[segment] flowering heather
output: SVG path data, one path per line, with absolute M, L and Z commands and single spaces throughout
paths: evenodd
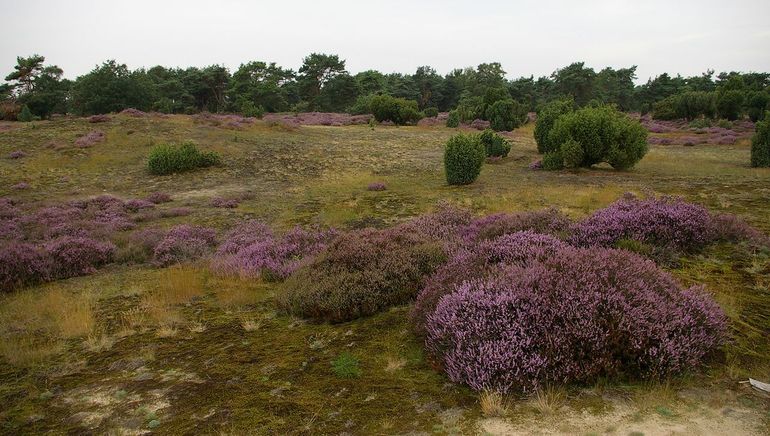
M 428 316 L 426 347 L 454 382 L 465 384 L 478 391 L 491 390 L 502 392 L 531 391 L 550 383 L 590 383 L 600 377 L 629 378 L 663 377 L 696 367 L 726 340 L 726 318 L 717 304 L 698 287 L 682 290 L 670 275 L 658 269 L 653 262 L 626 251 L 600 248 L 582 249 L 564 247 L 554 256 L 524 265 L 511 265 L 486 278 L 465 281 L 440 299 L 434 312 Z
M 64 236 L 48 242 L 44 246 L 47 255 L 50 259 L 52 276 L 59 278 L 66 278 L 93 273 L 97 267 L 112 261 L 116 249 L 115 245 L 109 242 L 103 242 L 84 237 Z
M 212 207 L 219 208 L 237 208 L 240 202 L 238 199 L 229 199 L 221 197 L 215 197 L 211 199 L 210 204 Z
M 429 277 L 425 280 L 425 285 L 418 295 L 412 313 L 412 319 L 415 330 L 419 335 L 424 335 L 428 317 L 433 313 L 440 299 L 451 292 L 464 281 L 483 278 L 499 272 L 501 266 L 510 265 L 525 266 L 534 261 L 544 261 L 569 246 L 564 242 L 551 236 L 528 231 L 522 231 L 504 236 L 462 249 L 456 253 L 448 262 L 441 266 Z
M 287 114 L 269 113 L 264 115 L 263 120 L 269 123 L 280 123 L 296 127 L 300 125 L 318 125 L 333 126 L 356 125 L 367 124 L 372 117 L 370 114 L 358 115 L 353 115 L 341 113 L 332 113 L 310 112 L 308 113 Z
M 104 132 L 97 130 L 93 130 L 85 135 L 78 138 L 75 142 L 75 146 L 82 148 L 87 148 L 92 146 L 97 143 L 105 140 L 106 136 Z
M 183 224 L 173 227 L 158 244 L 154 250 L 154 264 L 161 266 L 166 266 L 172 264 L 198 259 L 210 253 L 216 244 L 216 231 L 213 229 L 199 226 Z
M 653 245 L 687 251 L 698 249 L 714 240 L 714 232 L 711 215 L 705 208 L 678 198 L 668 197 L 641 199 L 627 197 L 619 200 L 607 207 L 599 210 L 589 217 L 571 227 L 570 243 L 577 246 L 611 246 L 623 239 L 631 239 Z
M 528 168 L 531 170 L 542 170 L 542 161 L 543 160 L 539 159 L 535 161 L 534 161 L 528 165 Z
M 473 219 L 462 231 L 463 238 L 467 241 L 474 241 L 490 239 L 506 234 L 527 230 L 531 230 L 538 233 L 555 234 L 566 230 L 570 224 L 569 219 L 555 208 L 550 208 L 539 211 L 511 213 L 499 213 Z
M 733 242 L 740 242 L 745 241 L 752 245 L 770 247 L 770 236 L 766 235 L 750 225 L 740 218 L 731 214 L 717 214 L 712 217 L 714 232 L 717 238 L 724 241 Z
M 5 292 L 9 292 L 15 288 L 40 282 L 49 280 L 50 276 L 50 264 L 49 259 L 43 249 L 32 244 L 13 241 L 9 243 L 0 244 L 0 291 Z
M 367 190 L 370 191 L 383 191 L 387 189 L 385 183 L 381 182 L 372 182 L 367 186 Z
M 134 212 L 144 209 L 153 208 L 155 207 L 155 203 L 142 199 L 132 199 L 125 201 L 124 206 L 127 210 Z
M 17 150 L 10 152 L 7 156 L 8 159 L 18 159 L 28 156 L 26 155 L 28 154 L 21 150 Z
M 147 196 L 146 200 L 156 204 L 166 203 L 167 202 L 171 202 L 172 200 L 171 196 L 167 193 L 163 192 L 155 192 Z
M 97 115 L 93 115 L 87 118 L 88 122 L 91 123 L 101 123 L 111 121 L 112 118 L 108 115 L 103 114 L 99 114 Z
M 296 227 L 279 237 L 274 236 L 267 226 L 257 221 L 250 221 L 230 231 L 224 242 L 217 251 L 217 256 L 213 262 L 213 268 L 223 274 L 230 274 L 245 277 L 261 277 L 267 280 L 283 280 L 300 267 L 305 264 L 316 254 L 325 248 L 332 239 L 337 236 L 337 232 L 333 230 L 320 231 L 308 230 Z
M 20 182 L 16 184 L 11 186 L 11 189 L 16 190 L 26 190 L 30 188 L 31 187 L 29 183 L 25 182 Z

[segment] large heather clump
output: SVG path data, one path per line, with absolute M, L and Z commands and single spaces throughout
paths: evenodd
M 337 238 L 311 262 L 301 267 L 285 281 L 282 292 L 278 297 L 278 304 L 281 309 L 294 315 L 332 322 L 342 322 L 376 313 L 393 306 L 407 303 L 413 299 L 421 285 L 423 279 L 445 260 L 444 250 L 436 240 L 400 227 L 385 230 L 365 229 L 344 234 Z
M 505 234 L 515 233 L 520 231 L 531 230 L 538 233 L 553 234 L 564 232 L 570 225 L 569 219 L 555 208 L 550 208 L 539 211 L 493 214 L 474 219 L 463 231 L 463 237 L 468 241 L 472 241 L 492 239 Z
M 94 273 L 97 267 L 112 261 L 116 249 L 115 245 L 109 242 L 104 242 L 85 237 L 62 236 L 45 244 L 44 248 L 51 264 L 51 273 L 53 277 L 66 278 Z
M 236 275 L 243 277 L 261 277 L 268 280 L 280 280 L 284 279 L 324 248 L 338 233 L 334 230 L 308 230 L 296 227 L 282 235 L 277 236 L 263 223 L 256 221 L 251 221 L 235 228 L 226 235 L 225 240 L 218 248 L 216 257 L 213 262 L 213 267 L 218 273 Z
M 531 391 L 550 383 L 589 383 L 600 377 L 619 378 L 662 377 L 696 367 L 726 340 L 726 318 L 717 305 L 698 287 L 682 290 L 670 275 L 658 269 L 653 262 L 627 251 L 594 247 L 590 249 L 563 247 L 555 254 L 542 258 L 537 253 L 541 248 L 536 246 L 535 251 L 522 247 L 522 251 L 533 253 L 532 259 L 506 265 L 487 277 L 464 281 L 439 300 L 434 311 L 428 315 L 426 345 L 431 355 L 454 382 L 466 384 L 476 390 L 493 390 L 502 392 Z
M 32 244 L 15 241 L 0 244 L 0 292 L 9 292 L 15 288 L 33 284 L 50 280 L 51 272 L 50 260 L 43 249 Z
M 561 250 L 567 247 L 566 243 L 552 236 L 528 231 L 522 231 L 510 234 L 506 234 L 495 239 L 483 241 L 476 245 L 467 246 L 456 252 L 448 262 L 440 266 L 425 282 L 424 286 L 418 295 L 412 313 L 412 319 L 415 330 L 419 335 L 424 335 L 428 316 L 433 313 L 440 299 L 451 292 L 464 281 L 487 277 L 499 271 L 501 267 L 508 265 L 517 265 L 524 266 L 533 261 L 544 260 L 557 254 Z
M 577 246 L 612 246 L 622 239 L 631 239 L 653 245 L 682 250 L 693 250 L 703 247 L 714 240 L 715 236 L 712 218 L 707 209 L 699 205 L 687 202 L 679 198 L 667 197 L 640 199 L 628 195 L 571 227 L 570 243 Z
M 171 228 L 165 236 L 154 249 L 154 264 L 161 266 L 166 266 L 172 264 L 198 259 L 210 253 L 216 244 L 216 230 L 200 226 L 182 224 Z

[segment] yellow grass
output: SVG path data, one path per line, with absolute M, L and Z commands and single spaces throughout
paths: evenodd
M 178 306 L 204 294 L 203 281 L 201 275 L 201 271 L 197 268 L 189 266 L 174 266 L 163 271 L 157 288 L 152 290 L 143 296 L 140 310 L 124 313 L 124 322 L 131 326 L 144 325 L 148 323 L 169 326 L 183 323 L 184 318 Z
M 482 413 L 485 417 L 500 417 L 505 415 L 508 411 L 508 404 L 500 393 L 493 391 L 483 391 L 479 397 L 479 402 Z

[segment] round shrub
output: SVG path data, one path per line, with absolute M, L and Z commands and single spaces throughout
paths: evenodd
M 509 265 L 487 278 L 464 281 L 440 299 L 433 313 L 428 316 L 426 344 L 428 351 L 454 382 L 465 384 L 478 391 L 491 390 L 501 392 L 532 391 L 551 383 L 590 383 L 601 377 L 627 379 L 664 377 L 697 367 L 726 340 L 726 318 L 717 304 L 698 287 L 682 290 L 670 275 L 662 271 L 651 261 L 624 250 L 606 249 L 579 249 L 565 246 L 555 255 L 523 265 Z
M 549 141 L 549 133 L 557 119 L 562 115 L 573 111 L 573 102 L 569 100 L 556 100 L 542 107 L 537 113 L 537 117 L 534 131 L 534 135 L 538 148 L 539 153 L 544 154 L 558 150 L 559 144 L 554 144 Z
M 365 229 L 344 234 L 335 240 L 311 262 L 294 272 L 284 283 L 282 291 L 277 297 L 279 308 L 287 312 L 298 316 L 331 322 L 342 322 L 374 314 L 393 306 L 407 303 L 415 297 L 423 279 L 446 259 L 441 244 L 432 239 L 400 227 L 383 230 Z
M 509 154 L 511 147 L 507 140 L 503 137 L 490 129 L 486 129 L 479 135 L 479 139 L 483 145 L 485 149 L 487 157 L 505 157 Z
M 716 96 L 716 102 L 715 100 L 717 114 L 722 118 L 732 121 L 737 120 L 741 115 L 744 98 L 744 92 L 737 90 L 728 90 L 726 91 L 718 92 Z
M 511 131 L 520 126 L 526 121 L 527 111 L 525 106 L 511 99 L 497 100 L 489 106 L 486 112 L 486 116 L 491 128 L 496 131 Z
M 756 123 L 755 132 L 754 136 L 752 137 L 751 156 L 751 167 L 770 167 L 770 112 L 767 112 L 764 118 L 764 120 Z
M 581 166 L 584 158 L 584 153 L 582 147 L 577 141 L 571 139 L 560 145 L 560 154 L 562 158 L 564 167 L 569 168 L 576 168 Z
M 448 117 L 446 122 L 446 126 L 451 128 L 455 128 L 459 127 L 460 123 L 460 118 L 459 113 L 455 110 L 453 110 L 449 112 Z
M 165 175 L 193 170 L 194 169 L 213 166 L 221 163 L 221 157 L 217 154 L 213 152 L 202 152 L 191 142 L 186 142 L 178 146 L 171 144 L 162 144 L 154 147 L 150 152 L 148 160 L 148 166 L 150 174 L 159 175 Z
M 52 277 L 65 278 L 89 274 L 95 272 L 98 266 L 111 262 L 116 250 L 115 245 L 109 242 L 104 242 L 85 237 L 62 236 L 45 244 L 44 249 L 50 260 Z
M 714 240 L 715 234 L 712 218 L 708 211 L 702 206 L 686 202 L 680 198 L 668 197 L 638 199 L 627 196 L 602 209 L 571 227 L 569 241 L 575 246 L 612 246 L 622 239 L 630 239 L 652 245 L 687 251 L 700 249 Z
M 447 183 L 451 185 L 461 185 L 470 184 L 478 178 L 486 155 L 486 150 L 476 135 L 469 135 L 459 134 L 450 138 L 446 145 L 444 155 L 444 164 Z
M 395 124 L 400 125 L 411 123 L 415 123 L 421 119 L 422 115 L 419 111 L 416 101 L 397 98 L 387 95 L 378 95 L 371 98 L 369 102 L 372 113 L 378 122 L 389 121 Z
M 424 112 L 425 117 L 437 117 L 439 113 L 439 112 L 438 108 L 434 107 L 429 107 L 425 109 L 424 108 L 423 114 Z
M 549 133 L 548 143 L 561 145 L 571 140 L 578 143 L 583 152 L 581 166 L 588 167 L 595 164 L 603 162 L 609 163 L 614 169 L 628 169 L 638 162 L 647 152 L 647 130 L 637 121 L 609 106 L 589 107 L 562 115 L 557 119 Z

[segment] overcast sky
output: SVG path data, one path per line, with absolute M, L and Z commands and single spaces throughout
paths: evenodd
M 662 72 L 695 75 L 711 68 L 720 71 L 770 71 L 770 0 L 664 0 L 505 1 L 501 0 L 357 1 L 326 0 L 255 1 L 235 0 L 125 0 L 121 1 L 87 0 L 52 1 L 34 0 L 0 0 L 0 68 L 4 77 L 13 67 L 17 55 L 41 54 L 72 78 L 85 73 L 104 60 L 115 59 L 131 68 L 156 66 L 203 66 L 220 63 L 232 69 L 249 60 L 273 61 L 286 68 L 298 69 L 304 56 L 312 52 L 340 54 L 352 74 L 369 68 L 387 72 L 412 73 L 419 65 L 430 65 L 443 75 L 455 67 L 474 66 L 483 62 L 499 61 L 510 77 L 548 75 L 557 68 L 581 59 L 596 69 L 637 65 L 638 83 Z

